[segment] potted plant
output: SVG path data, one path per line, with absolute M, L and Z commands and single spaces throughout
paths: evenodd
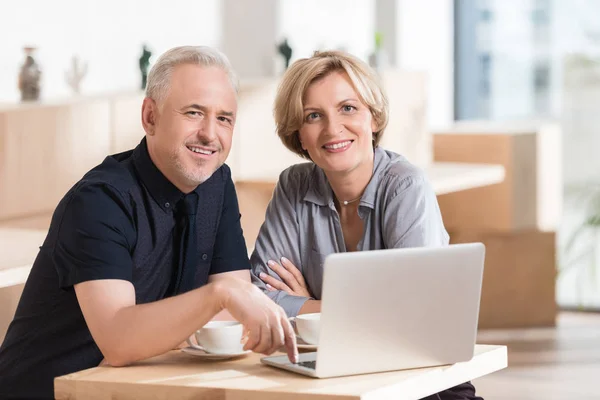
M 582 305 L 581 295 L 584 283 L 589 280 L 594 285 L 597 278 L 597 274 L 598 262 L 600 258 L 600 185 L 589 185 L 576 189 L 571 189 L 570 194 L 574 203 L 583 213 L 565 241 L 559 260 L 559 277 L 569 271 L 577 269 L 580 308 Z

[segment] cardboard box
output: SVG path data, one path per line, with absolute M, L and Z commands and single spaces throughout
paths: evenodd
M 250 181 L 237 181 L 235 185 L 238 197 L 238 201 L 240 206 L 241 222 L 244 235 L 249 252 L 253 249 L 261 226 L 265 219 L 265 215 L 267 207 L 271 199 L 276 183 L 272 182 Z
M 450 233 L 451 243 L 483 242 L 486 247 L 486 253 L 479 319 L 479 328 L 516 328 L 554 326 L 557 312 L 555 296 L 556 265 L 555 258 L 555 233 L 530 230 L 512 233 Z
M 562 194 L 563 188 L 560 127 L 553 124 L 531 124 L 527 125 L 484 123 L 459 123 L 451 129 L 433 135 L 434 161 L 498 164 L 505 168 L 505 179 L 502 183 L 439 196 L 438 200 L 447 229 L 452 231 L 507 232 L 531 229 L 553 232 L 557 230 L 562 212 Z

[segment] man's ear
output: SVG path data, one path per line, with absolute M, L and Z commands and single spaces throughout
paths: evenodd
M 142 105 L 142 124 L 145 131 L 148 135 L 153 136 L 155 133 L 155 128 L 156 122 L 158 115 L 158 108 L 156 103 L 153 99 L 145 98 Z

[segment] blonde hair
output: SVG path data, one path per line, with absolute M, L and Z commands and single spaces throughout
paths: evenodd
M 347 53 L 340 51 L 326 51 L 324 52 L 315 52 L 312 57 L 298 60 L 291 65 L 284 75 L 277 91 L 274 108 L 274 116 L 278 135 L 283 143 L 288 149 L 304 158 L 310 159 L 309 153 L 302 148 L 298 132 L 304 121 L 303 100 L 308 87 L 314 82 L 323 78 L 333 72 L 338 71 L 345 72 L 350 79 L 361 101 L 369 108 L 378 131 L 373 133 L 374 148 L 380 141 L 388 122 L 388 101 L 376 74 L 366 63 Z
M 227 57 L 217 49 L 206 46 L 179 46 L 171 49 L 161 55 L 150 71 L 148 77 L 146 91 L 146 97 L 150 98 L 158 102 L 164 100 L 169 90 L 172 71 L 177 66 L 183 64 L 193 64 L 208 67 L 216 67 L 220 68 L 226 73 L 235 92 L 238 93 L 238 80 Z

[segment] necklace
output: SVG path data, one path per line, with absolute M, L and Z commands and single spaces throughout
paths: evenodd
M 346 201 L 342 201 L 342 203 L 345 207 L 346 206 L 351 203 L 355 202 L 361 198 L 362 197 L 362 193 L 361 196 L 358 197 L 352 200 Z
M 341 205 L 346 206 L 349 204 L 353 203 L 361 199 L 363 195 L 366 188 L 364 188 L 360 195 L 356 198 L 351 200 L 346 200 L 342 201 L 338 199 L 338 201 Z M 335 194 L 334 195 L 335 197 Z M 336 197 L 337 199 L 337 196 Z

